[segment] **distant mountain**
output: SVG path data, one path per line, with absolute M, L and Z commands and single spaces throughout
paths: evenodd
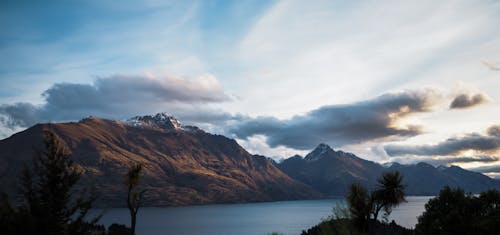
M 145 168 L 145 174 L 141 184 L 148 190 L 146 196 L 146 205 L 175 205 L 242 202 L 300 199 L 317 197 L 321 195 L 309 187 L 292 179 L 277 168 L 272 161 L 262 156 L 255 156 L 250 154 L 233 140 L 220 135 L 209 134 L 194 126 L 184 126 L 174 118 L 165 114 L 158 114 L 154 116 L 145 116 L 135 117 L 126 121 L 117 121 L 90 117 L 75 123 L 38 124 L 26 130 L 0 141 L 0 182 L 2 189 L 13 195 L 16 187 L 19 183 L 18 178 L 22 164 L 30 164 L 36 149 L 43 149 L 42 139 L 44 131 L 51 131 L 64 141 L 72 153 L 73 160 L 83 171 L 82 183 L 94 183 L 99 194 L 99 206 L 123 206 L 125 201 L 124 175 L 127 171 L 127 167 L 134 162 L 141 162 Z
M 435 195 L 446 185 L 453 187 L 462 187 L 465 191 L 476 193 L 487 189 L 494 188 L 500 189 L 500 182 L 490 178 L 482 174 L 465 170 L 457 166 L 451 166 L 449 167 L 441 166 L 437 168 L 425 163 L 419 163 L 415 165 L 403 165 L 396 163 L 385 167 L 377 163 L 359 158 L 353 154 L 340 151 L 335 151 L 325 144 L 321 144 L 303 158 L 298 155 L 288 158 L 277 165 L 280 169 L 294 179 L 304 183 L 327 195 L 334 196 L 345 195 L 347 187 L 353 183 L 358 183 L 371 188 L 376 185 L 376 180 L 383 172 L 388 171 L 399 170 L 404 176 L 403 184 L 407 185 L 406 192 L 409 195 Z
M 440 166 L 436 168 L 429 164 L 421 162 L 415 165 L 408 165 L 394 164 L 387 169 L 392 170 L 397 170 L 403 173 L 405 177 L 404 183 L 407 185 L 406 193 L 414 195 L 435 195 L 445 185 L 452 187 L 460 187 L 467 192 L 477 193 L 484 190 L 492 188 L 500 189 L 500 182 L 482 174 L 466 170 L 457 166 L 449 166 L 451 167 Z
M 328 195 L 344 195 L 346 188 L 353 183 L 358 183 L 369 186 L 374 185 L 378 176 L 383 172 L 384 168 L 379 164 L 359 158 L 353 154 L 340 151 L 335 151 L 325 144 L 321 144 L 304 158 L 298 155 L 296 155 L 281 162 L 278 166 L 281 170 L 291 177 L 295 179 L 311 186 L 319 191 Z

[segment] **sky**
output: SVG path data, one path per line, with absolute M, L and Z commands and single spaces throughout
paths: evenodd
M 36 123 L 75 121 L 90 115 L 122 120 L 133 116 L 167 112 L 186 124 L 195 124 L 208 131 L 234 138 L 251 153 L 265 155 L 278 160 L 297 154 L 305 155 L 320 143 L 354 153 L 363 158 L 381 163 L 396 162 L 411 164 L 423 161 L 436 165 L 456 165 L 500 178 L 500 29 L 500 2 L 496 1 L 242 1 L 10 1 L 0 2 L 0 138 L 5 138 Z

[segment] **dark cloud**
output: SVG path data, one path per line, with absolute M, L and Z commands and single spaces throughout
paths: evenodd
M 451 103 L 449 107 L 451 109 L 460 109 L 472 107 L 482 104 L 488 101 L 488 98 L 483 94 L 479 93 L 479 94 L 472 95 L 468 94 L 460 94 L 455 97 Z
M 490 136 L 492 136 L 500 138 L 500 125 L 496 125 L 489 127 L 487 130 L 487 134 Z
M 113 118 L 121 118 L 150 113 L 166 111 L 177 111 L 186 113 L 185 111 L 201 104 L 227 101 L 231 99 L 224 92 L 218 81 L 213 76 L 205 76 L 194 78 L 173 78 L 169 77 L 159 78 L 152 78 L 137 76 L 114 76 L 97 79 L 92 85 L 86 84 L 60 83 L 52 86 L 42 94 L 46 104 L 37 106 L 27 103 L 5 104 L 0 106 L 0 123 L 5 127 L 9 128 L 30 126 L 38 122 L 75 120 L 91 115 Z
M 30 103 L 18 103 L 13 105 L 0 105 L 0 123 L 4 126 L 12 129 L 13 128 L 19 126 L 24 127 L 34 124 L 32 123 L 36 123 L 41 120 L 37 115 L 38 108 Z
M 480 152 L 492 152 L 500 150 L 500 143 L 499 126 L 494 126 L 489 128 L 488 127 L 487 135 L 482 135 L 474 133 L 459 137 L 451 138 L 434 145 L 418 145 L 414 146 L 396 145 L 389 145 L 384 147 L 386 153 L 390 156 L 416 155 L 421 156 L 438 156 L 455 155 L 467 150 L 474 150 Z
M 367 101 L 344 105 L 337 105 L 323 106 L 304 115 L 296 116 L 288 120 L 281 120 L 271 117 L 260 117 L 244 120 L 233 126 L 229 130 L 235 137 L 245 139 L 254 135 L 263 135 L 267 137 L 267 142 L 272 148 L 280 145 L 298 149 L 309 149 L 322 142 L 327 142 L 334 146 L 356 143 L 382 138 L 393 137 L 406 137 L 418 135 L 422 132 L 421 127 L 410 125 L 402 127 L 397 125 L 397 121 L 408 115 L 421 112 L 428 112 L 436 100 L 437 96 L 432 90 L 423 91 L 409 91 L 391 94 L 386 94 Z

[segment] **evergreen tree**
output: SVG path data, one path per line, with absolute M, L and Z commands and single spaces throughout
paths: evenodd
M 23 200 L 19 208 L 11 208 L 12 212 L 12 218 L 10 222 L 10 226 L 15 228 L 14 234 L 36 234 L 40 235 L 65 234 L 92 234 L 100 217 L 93 218 L 89 221 L 84 220 L 95 199 L 94 193 L 83 190 L 79 191 L 75 190 L 75 186 L 80 178 L 80 172 L 70 158 L 70 152 L 59 138 L 53 132 L 45 132 L 45 150 L 40 152 L 34 157 L 32 169 L 26 167 L 21 176 L 21 195 Z M 2 206 L 8 210 L 10 206 Z M 10 205 L 7 200 L 6 204 Z

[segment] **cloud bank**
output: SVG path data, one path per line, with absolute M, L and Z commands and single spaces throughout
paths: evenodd
M 468 94 L 460 94 L 455 97 L 451 103 L 449 107 L 451 109 L 460 109 L 473 107 L 484 103 L 488 101 L 488 98 L 483 94 L 479 93 L 479 94 L 472 95 Z
M 420 162 L 425 162 L 435 166 L 444 165 L 450 165 L 458 163 L 469 163 L 473 162 L 488 163 L 497 162 L 500 158 L 495 156 L 483 155 L 478 156 L 465 156 L 451 157 L 447 156 L 441 157 L 413 157 L 415 156 L 407 157 L 393 157 L 390 162 L 397 162 L 403 164 L 414 164 Z
M 255 135 L 262 135 L 266 137 L 268 145 L 272 147 L 284 146 L 296 149 L 310 149 L 323 141 L 335 146 L 358 143 L 383 138 L 393 138 L 410 137 L 422 133 L 422 127 L 415 125 L 400 126 L 397 122 L 405 117 L 412 114 L 430 111 L 432 106 L 437 102 L 439 96 L 432 90 L 423 90 L 421 91 L 408 91 L 397 93 L 385 94 L 371 100 L 343 105 L 334 105 L 324 106 L 311 111 L 304 115 L 295 116 L 288 120 L 282 120 L 272 117 L 264 117 L 250 118 L 231 127 L 229 131 L 238 138 L 247 139 Z
M 98 79 L 92 84 L 57 83 L 41 94 L 46 103 L 39 105 L 35 105 L 28 103 L 0 104 L 0 122 L 2 126 L 12 129 L 19 127 L 27 127 L 39 122 L 56 121 L 65 121 L 79 119 L 91 115 L 102 117 L 116 118 L 148 113 L 176 110 L 186 116 L 196 116 L 196 114 L 186 112 L 188 106 L 191 110 L 204 110 L 196 107 L 204 104 L 225 102 L 231 100 L 215 77 L 209 75 L 192 78 L 183 78 L 167 77 L 155 78 L 144 76 L 127 76 L 117 75 Z M 216 113 L 212 118 L 225 119 L 232 118 L 223 113 Z
M 487 128 L 487 135 L 483 135 L 475 133 L 471 133 L 461 137 L 450 138 L 444 141 L 434 145 L 417 145 L 413 146 L 407 145 L 388 145 L 383 148 L 389 156 L 403 156 L 407 155 L 422 156 L 439 156 L 456 155 L 468 150 L 484 153 L 491 153 L 500 150 L 500 126 L 497 125 Z

